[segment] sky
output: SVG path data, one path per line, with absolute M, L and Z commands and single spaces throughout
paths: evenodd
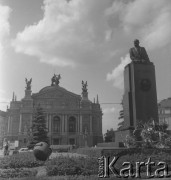
M 98 96 L 103 113 L 103 134 L 108 129 L 112 128 L 117 129 L 119 112 L 122 108 L 120 104 L 124 93 L 123 76 L 124 67 L 130 62 L 128 51 L 133 45 L 134 39 L 139 39 L 141 46 L 145 47 L 150 59 L 155 64 L 157 91 L 158 102 L 171 96 L 171 0 L 69 0 L 0 0 L 0 100 L 0 110 L 6 111 L 7 106 L 11 100 L 13 91 L 15 92 L 18 101 L 24 97 L 25 83 L 25 78 L 32 79 L 32 92 L 35 93 L 44 87 L 50 85 L 53 74 L 61 74 L 60 86 L 70 91 L 81 95 L 82 88 L 81 81 L 83 80 L 88 82 L 88 96 L 91 101 Z

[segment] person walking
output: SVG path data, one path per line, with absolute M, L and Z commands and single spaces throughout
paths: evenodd
M 3 143 L 4 155 L 5 156 L 9 155 L 8 154 L 8 150 L 9 146 L 7 139 L 5 138 Z

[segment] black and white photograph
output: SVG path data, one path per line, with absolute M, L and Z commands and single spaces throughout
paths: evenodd
M 171 180 L 171 0 L 165 0 L 0 0 L 0 180 L 88 180 L 117 180 L 128 179 L 143 180 L 147 179 L 158 180 Z

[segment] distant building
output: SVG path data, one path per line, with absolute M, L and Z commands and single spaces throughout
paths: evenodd
M 4 140 L 5 133 L 7 130 L 7 113 L 5 112 L 0 110 L 0 146 L 2 146 L 3 138 Z
M 52 82 L 50 86 L 46 86 L 36 93 L 32 93 L 31 88 L 31 83 L 32 79 L 29 81 L 26 79 L 25 97 L 19 101 L 16 100 L 16 97 L 13 93 L 13 98 L 7 111 L 7 127 L 6 138 L 11 141 L 19 140 L 19 146 L 25 146 L 28 142 L 31 131 L 32 122 L 33 116 L 33 110 L 40 104 L 44 111 L 45 111 L 46 123 L 48 130 L 48 134 L 50 141 L 50 145 L 61 145 L 70 144 L 80 146 L 93 146 L 100 142 L 102 142 L 103 138 L 102 133 L 102 113 L 100 105 L 97 98 L 96 102 L 91 102 L 88 98 L 87 85 L 87 81 L 86 83 L 82 81 L 82 95 L 78 95 L 71 92 L 59 86 L 60 75 L 54 75 L 51 80 Z
M 163 123 L 163 122 L 168 124 L 169 125 L 168 130 L 170 130 L 171 132 L 171 96 L 170 98 L 162 100 L 158 105 L 158 106 L 159 122 L 162 123 Z

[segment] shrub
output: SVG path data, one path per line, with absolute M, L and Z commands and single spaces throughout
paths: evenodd
M 126 139 L 125 140 L 125 145 L 128 147 L 137 147 L 152 148 L 156 147 L 157 148 L 162 148 L 171 147 L 171 135 L 170 137 L 166 130 L 168 126 L 166 125 L 168 124 L 160 124 L 152 122 L 148 121 L 150 122 L 145 123 L 144 125 L 140 123 L 141 125 L 142 126 L 137 125 L 136 129 L 133 131 L 133 135 L 127 135 Z
M 42 166 L 45 163 L 41 161 L 37 161 L 34 156 L 32 152 L 26 152 L 24 153 L 15 154 L 10 156 L 5 156 L 5 157 L 1 159 L 0 164 L 0 168 L 4 169 L 13 168 L 21 168 L 25 167 L 26 168 Z
M 165 144 L 171 148 L 171 136 L 169 136 L 169 137 L 165 139 Z
M 34 168 L 34 170 L 32 169 L 33 170 L 23 169 L 6 169 L 4 170 L 0 170 L 0 177 L 3 178 L 14 178 L 19 177 L 17 178 L 26 177 L 30 177 L 28 178 L 35 176 L 37 172 Z
M 62 175 L 89 175 L 98 174 L 98 162 L 97 158 L 85 158 L 81 157 L 77 158 L 63 157 L 59 157 L 55 158 L 50 161 L 46 162 L 47 169 L 47 173 L 49 176 Z

